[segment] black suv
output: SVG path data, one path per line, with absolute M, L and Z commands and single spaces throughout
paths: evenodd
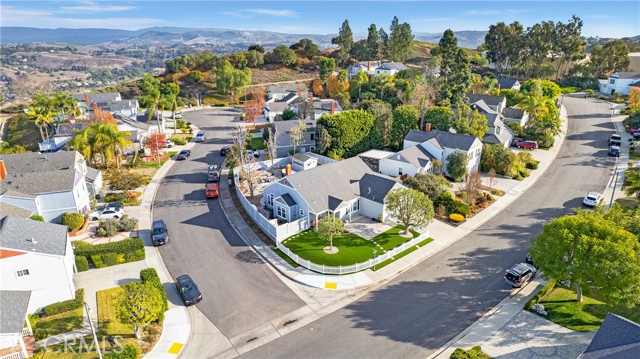
M 167 227 L 163 220 L 155 220 L 152 225 L 152 244 L 155 246 L 166 244 L 169 240 L 169 235 Z
M 186 307 L 192 305 L 199 303 L 202 299 L 202 295 L 197 286 L 194 282 L 189 275 L 183 275 L 176 278 L 176 287 Z
M 179 160 L 186 160 L 191 154 L 191 150 L 181 150 L 178 155 L 176 159 Z
M 532 280 L 536 276 L 537 270 L 533 265 L 526 263 L 520 263 L 507 270 L 504 277 L 506 283 L 510 285 L 515 288 L 518 288 L 528 281 Z

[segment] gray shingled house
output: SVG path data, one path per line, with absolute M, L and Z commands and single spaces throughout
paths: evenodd
M 292 140 L 290 133 L 291 129 L 298 125 L 299 121 L 299 117 L 295 117 L 287 121 L 275 121 L 273 125 L 276 132 L 276 157 L 287 157 L 293 149 Z M 316 121 L 309 119 L 305 120 L 306 131 L 300 144 L 296 146 L 296 152 L 312 152 L 316 146 Z
M 631 321 L 615 314 L 609 313 L 596 333 L 588 347 L 577 359 L 635 359 L 640 358 L 640 324 Z
M 359 215 L 371 218 L 387 218 L 387 213 L 385 207 L 385 198 L 390 191 L 395 188 L 405 188 L 401 183 L 390 177 L 373 172 L 359 156 L 320 166 L 290 175 L 264 189 L 263 204 L 272 211 L 274 217 L 285 222 L 291 222 L 303 219 L 300 230 L 307 229 L 320 218 L 326 215 L 333 214 L 339 218 L 347 220 Z
M 28 291 L 20 291 L 0 290 L 0 303 L 2 303 L 2 308 L 0 311 L 0 351 L 3 352 L 3 358 L 27 358 L 29 355 L 23 339 L 23 332 L 26 329 L 27 334 L 33 334 L 33 332 L 27 316 L 28 312 L 27 308 L 29 303 L 31 293 Z M 23 326 L 27 324 L 26 328 Z

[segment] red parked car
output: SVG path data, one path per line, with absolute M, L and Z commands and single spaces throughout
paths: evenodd
M 520 141 L 515 145 L 519 148 L 527 149 L 529 150 L 533 150 L 538 148 L 538 146 L 537 142 L 533 141 Z
M 216 183 L 210 183 L 206 185 L 205 191 L 205 195 L 207 199 L 210 198 L 217 198 L 219 195 L 219 191 L 218 184 Z

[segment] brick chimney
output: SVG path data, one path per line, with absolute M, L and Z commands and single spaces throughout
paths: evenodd
M 331 100 L 331 114 L 335 114 L 335 101 L 333 100 Z
M 87 109 L 88 107 L 89 109 L 89 98 L 87 93 L 84 93 L 84 97 Z
M 368 65 L 367 70 L 369 72 L 371 72 L 371 61 L 368 61 Z
M 431 130 L 431 123 L 426 123 L 425 128 L 425 132 L 430 132 Z
M 6 168 L 3 160 L 0 160 L 0 181 L 2 181 L 6 178 L 7 174 L 7 170 Z

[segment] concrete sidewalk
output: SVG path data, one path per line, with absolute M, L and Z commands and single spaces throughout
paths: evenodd
M 337 290 L 350 290 L 374 285 L 378 286 L 392 279 L 459 240 L 498 214 L 516 200 L 544 174 L 556 157 L 565 139 L 568 127 L 566 108 L 562 107 L 559 114 L 563 120 L 561 132 L 556 138 L 554 146 L 548 150 L 538 150 L 533 153 L 534 158 L 540 161 L 538 169 L 532 172 L 530 176 L 521 181 L 498 179 L 506 184 L 505 194 L 484 210 L 457 227 L 435 220 L 429 225 L 427 230 L 435 241 L 376 271 L 371 269 L 356 273 L 338 276 L 330 275 L 323 275 L 309 270 L 303 267 L 293 268 L 264 244 L 243 219 L 234 204 L 229 191 L 234 189 L 227 184 L 228 169 L 223 169 L 223 179 L 220 183 L 220 199 L 222 203 L 222 208 L 229 221 L 242 239 L 255 250 L 279 272 L 293 281 L 309 286 L 317 288 Z

